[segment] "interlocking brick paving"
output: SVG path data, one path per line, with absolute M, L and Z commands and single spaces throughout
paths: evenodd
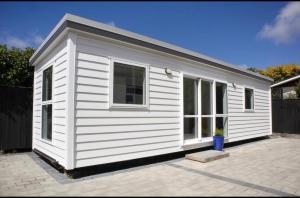
M 143 166 L 107 173 L 90 176 L 78 179 L 71 179 L 56 170 L 32 153 L 26 153 L 8 154 L 0 155 L 0 196 L 56 196 L 60 195 L 69 196 L 91 196 L 95 195 L 100 196 L 300 196 L 300 139 L 293 137 L 285 137 L 275 136 L 277 137 L 258 141 L 225 149 L 225 151 L 230 153 L 230 157 L 206 163 L 202 163 L 182 158 L 165 162 Z

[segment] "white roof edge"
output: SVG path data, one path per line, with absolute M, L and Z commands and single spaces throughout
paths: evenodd
M 32 56 L 30 59 L 30 64 L 35 59 L 41 54 L 44 47 L 48 43 L 58 30 L 66 21 L 78 23 L 78 24 L 99 29 L 124 36 L 134 39 L 149 43 L 172 50 L 182 53 L 197 57 L 197 58 L 204 59 L 208 61 L 223 65 L 229 69 L 233 69 L 247 74 L 258 77 L 258 78 L 273 82 L 273 79 L 245 69 L 239 67 L 211 57 L 180 47 L 161 41 L 129 31 L 115 27 L 102 23 L 92 20 L 81 17 L 67 13 L 64 16 L 50 33 Z
M 282 81 L 274 84 L 272 85 L 271 86 L 271 87 L 275 87 L 286 83 L 297 79 L 300 78 L 300 75 L 298 75 L 293 77 L 292 77 L 288 79 Z

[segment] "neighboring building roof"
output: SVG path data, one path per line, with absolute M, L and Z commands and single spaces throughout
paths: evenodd
M 223 62 L 223 61 L 212 58 L 190 50 L 186 49 L 170 44 L 154 39 L 131 32 L 105 24 L 77 16 L 69 14 L 65 14 L 64 16 L 57 25 L 51 32 L 30 59 L 30 64 L 32 65 L 36 59 L 40 56 L 55 39 L 65 28 L 70 28 L 79 30 L 99 35 L 110 38 L 127 42 L 136 45 L 141 46 L 177 56 L 204 63 L 213 66 L 255 78 L 271 82 L 273 82 L 273 79 L 267 77 L 251 71 L 242 68 L 238 68 L 237 66 Z
M 292 77 L 288 79 L 281 81 L 272 85 L 271 86 L 271 87 L 275 87 L 281 85 L 282 85 L 295 80 L 300 79 L 300 75 L 298 75 L 293 77 Z

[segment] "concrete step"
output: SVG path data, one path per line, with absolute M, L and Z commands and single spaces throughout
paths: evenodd
M 223 158 L 228 157 L 229 157 L 229 153 L 227 153 L 223 151 L 211 150 L 206 150 L 208 151 L 204 151 L 190 154 L 185 155 L 185 158 L 191 160 L 202 162 L 204 163 L 212 161 Z

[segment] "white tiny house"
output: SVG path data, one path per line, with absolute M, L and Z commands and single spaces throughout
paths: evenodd
M 226 142 L 230 142 L 270 135 L 272 131 L 271 116 L 271 79 L 206 56 L 166 43 L 117 28 L 73 15 L 66 14 L 41 45 L 30 59 L 30 63 L 34 66 L 33 131 L 33 149 L 38 151 L 54 159 L 67 170 L 89 166 L 166 154 L 211 145 L 213 136 L 216 129 L 224 129 Z

